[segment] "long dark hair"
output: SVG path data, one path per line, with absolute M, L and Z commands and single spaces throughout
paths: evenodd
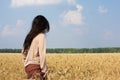
M 40 33 L 45 33 L 49 32 L 50 29 L 48 20 L 43 16 L 41 15 L 37 15 L 39 16 L 36 16 L 33 20 L 31 29 L 27 35 L 24 42 L 23 46 L 24 50 L 23 48 L 23 54 L 26 56 L 30 47 L 32 40 Z

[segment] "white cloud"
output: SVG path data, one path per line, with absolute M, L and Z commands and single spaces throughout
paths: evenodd
M 58 4 L 64 1 L 65 3 L 67 1 L 68 4 L 71 4 L 75 5 L 76 4 L 76 0 L 11 0 L 11 7 L 16 7 L 14 8 L 18 7 L 27 6 L 40 5 L 48 5 L 52 4 L 50 5 L 54 4 Z
M 17 20 L 16 24 L 14 25 L 5 25 L 0 33 L 0 36 L 15 36 L 22 33 L 24 29 L 23 28 L 23 21 L 21 20 Z
M 83 24 L 83 18 L 82 13 L 83 7 L 80 5 L 76 4 L 76 6 L 77 10 L 70 10 L 64 13 L 63 16 L 63 23 L 66 24 L 70 24 L 79 25 Z
M 99 12 L 102 13 L 107 13 L 108 12 L 107 8 L 106 8 L 103 6 L 99 6 L 98 9 Z
M 44 5 L 53 4 L 57 4 L 61 2 L 63 0 L 11 0 L 11 7 L 20 7 L 25 6 L 38 5 Z

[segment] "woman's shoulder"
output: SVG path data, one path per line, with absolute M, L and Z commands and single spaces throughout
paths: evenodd
M 37 35 L 36 38 L 37 39 L 39 40 L 40 39 L 45 37 L 45 34 L 43 33 L 41 33 Z
M 40 33 L 39 35 L 38 33 L 38 37 L 45 37 L 45 34 L 44 33 Z
M 45 38 L 45 34 L 41 33 L 37 35 L 33 40 L 34 43 L 38 43 L 39 41 L 44 39 Z

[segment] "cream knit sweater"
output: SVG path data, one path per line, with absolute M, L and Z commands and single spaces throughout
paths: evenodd
M 25 58 L 23 54 L 23 59 L 24 65 L 25 67 L 30 64 L 39 64 L 42 72 L 47 73 L 48 72 L 48 68 L 46 62 L 46 45 L 45 38 L 45 34 L 41 33 L 37 35 L 33 40 L 31 44 L 30 48 L 26 57 Z M 23 50 L 22 51 L 23 53 Z

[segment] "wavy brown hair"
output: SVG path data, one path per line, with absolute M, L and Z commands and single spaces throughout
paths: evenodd
M 50 29 L 48 20 L 43 16 L 41 15 L 37 15 L 39 16 L 36 16 L 33 20 L 31 29 L 27 35 L 24 42 L 23 47 L 23 55 L 27 56 L 28 51 L 31 45 L 32 40 L 40 33 L 45 33 L 49 32 Z

